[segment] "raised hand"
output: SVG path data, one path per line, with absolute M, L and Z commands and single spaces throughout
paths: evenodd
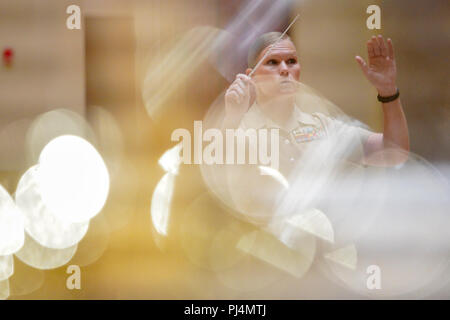
M 247 111 L 249 107 L 250 101 L 250 92 L 251 78 L 244 74 L 238 74 L 235 80 L 228 89 L 225 94 L 225 100 L 226 114 L 234 117 L 239 116 L 243 116 Z
M 380 96 L 390 96 L 395 94 L 397 89 L 396 82 L 396 66 L 392 41 L 389 37 L 387 40 L 387 46 L 381 34 L 378 37 L 374 36 L 367 42 L 368 56 L 368 65 L 361 56 L 356 56 L 355 58 L 367 79 L 375 86 Z

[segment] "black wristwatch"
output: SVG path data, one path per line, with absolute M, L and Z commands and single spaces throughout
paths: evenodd
M 397 90 L 395 94 L 391 96 L 385 97 L 383 97 L 378 94 L 377 97 L 378 101 L 385 103 L 390 102 L 396 100 L 399 96 L 399 90 L 397 87 Z

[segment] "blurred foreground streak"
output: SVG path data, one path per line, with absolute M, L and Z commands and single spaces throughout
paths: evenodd
M 366 169 L 362 176 L 360 172 L 341 172 L 340 177 L 329 184 L 326 191 L 318 195 L 326 205 L 310 208 L 289 216 L 275 225 L 264 227 L 248 222 L 242 212 L 237 212 L 208 192 L 201 194 L 192 201 L 185 200 L 192 187 L 192 175 L 186 176 L 188 171 L 182 169 L 171 178 L 170 186 L 163 180 L 167 188 L 173 188 L 164 195 L 154 193 L 151 213 L 155 230 L 155 238 L 162 250 L 170 237 L 176 241 L 189 261 L 206 272 L 212 272 L 222 285 L 229 288 L 220 294 L 216 293 L 211 296 L 227 296 L 226 292 L 241 291 L 240 297 L 276 297 L 276 293 L 293 298 L 308 298 L 312 289 L 318 290 L 317 297 L 329 296 L 344 297 L 399 298 L 424 298 L 448 286 L 449 258 L 449 190 L 447 182 L 439 172 L 422 159 L 411 155 L 411 159 L 400 168 L 376 169 Z M 372 265 L 380 269 L 381 290 L 375 290 L 368 283 Z M 213 289 L 203 283 L 200 290 Z M 348 289 L 346 294 L 339 286 Z M 197 294 L 204 297 L 204 290 Z M 328 278 L 332 283 L 323 280 Z

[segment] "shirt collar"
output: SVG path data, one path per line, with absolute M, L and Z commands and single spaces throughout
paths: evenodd
M 290 131 L 299 127 L 306 124 L 309 125 L 317 125 L 317 121 L 311 114 L 301 111 L 299 107 L 295 104 L 292 120 L 285 127 L 281 127 L 267 116 L 263 112 L 256 102 L 250 107 L 250 108 L 242 120 L 245 127 L 250 128 L 260 129 L 265 127 L 268 128 L 278 128 L 282 130 Z

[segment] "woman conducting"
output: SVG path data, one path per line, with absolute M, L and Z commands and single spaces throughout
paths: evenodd
M 377 37 L 373 36 L 367 43 L 368 55 L 368 64 L 359 56 L 355 57 L 364 75 L 378 92 L 378 99 L 382 104 L 384 116 L 384 128 L 383 133 L 372 132 L 364 128 L 350 125 L 323 112 L 306 112 L 307 102 L 299 105 L 299 97 L 305 87 L 299 82 L 301 69 L 295 45 L 287 34 L 281 38 L 281 33 L 271 32 L 259 37 L 249 49 L 247 74 L 239 74 L 225 93 L 225 115 L 222 128 L 260 129 L 279 128 L 279 171 L 280 175 L 276 174 L 276 180 L 256 174 L 255 166 L 229 166 L 227 173 L 227 182 L 233 206 L 251 220 L 265 224 L 272 221 L 277 213 L 292 215 L 294 210 L 299 210 L 314 206 L 324 198 L 331 180 L 340 175 L 339 168 L 335 163 L 340 162 L 384 167 L 397 165 L 406 161 L 408 157 L 409 146 L 408 127 L 403 111 L 396 82 L 396 66 L 392 42 L 389 38 L 386 43 L 381 35 Z M 296 200 L 290 201 L 292 193 Z

